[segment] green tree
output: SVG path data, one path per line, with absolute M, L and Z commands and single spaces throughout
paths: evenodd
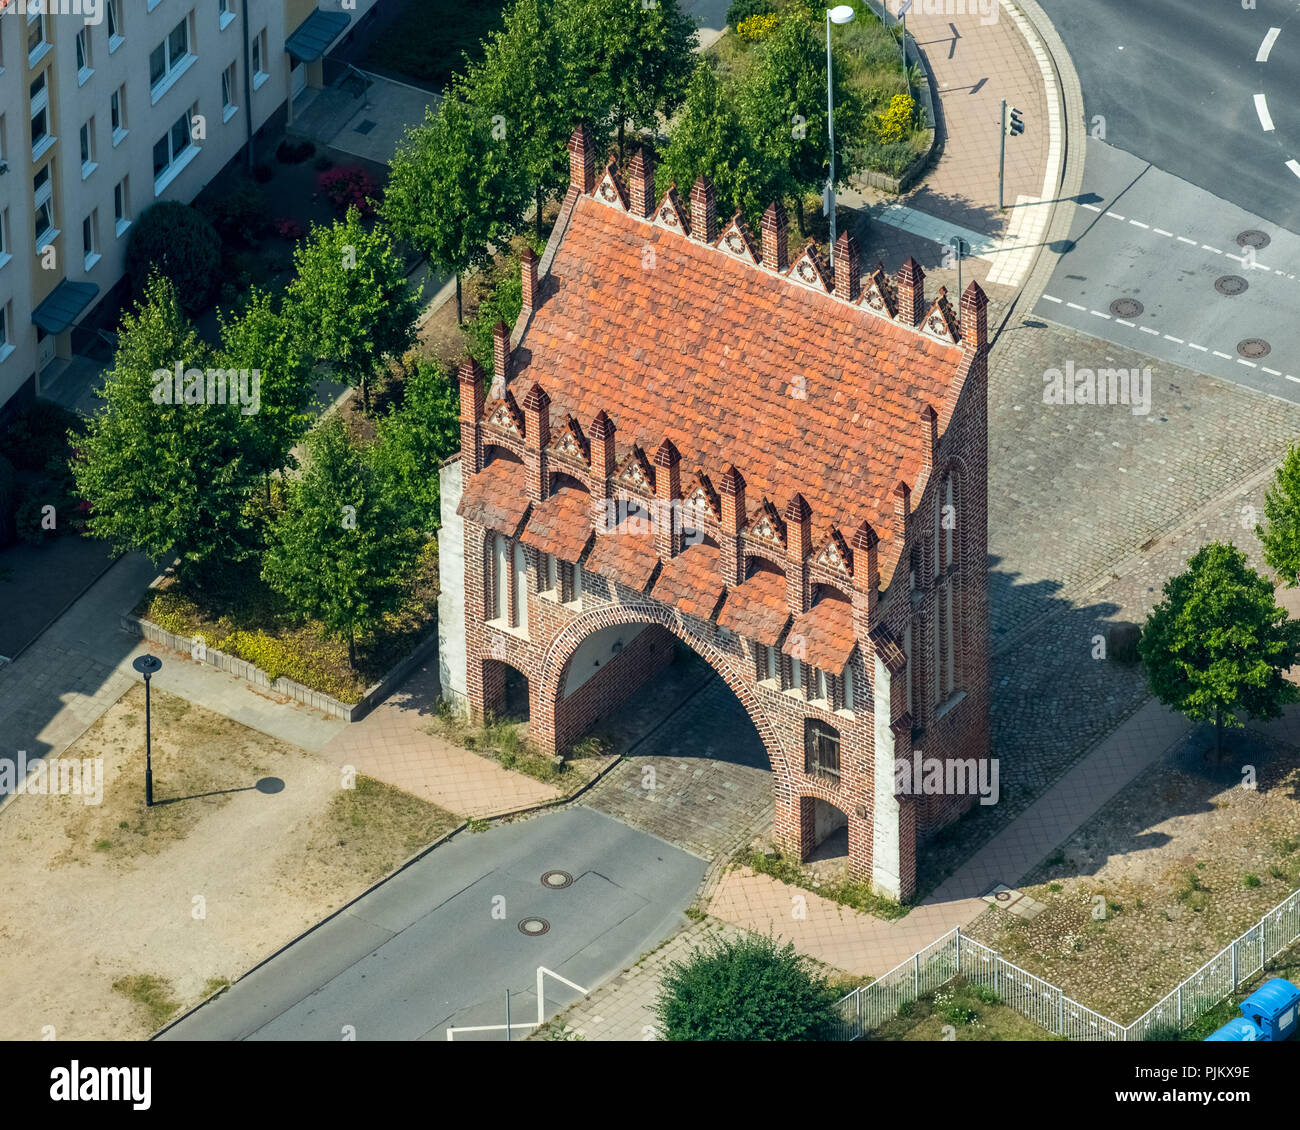
M 706 59 L 701 59 L 693 70 L 684 105 L 676 119 L 656 181 L 665 188 L 670 180 L 675 181 L 682 195 L 688 194 L 697 177 L 705 175 L 713 182 L 720 216 L 727 218 L 739 208 L 751 223 L 757 222 L 766 206 L 774 197 L 749 132 L 743 123 L 733 96 Z
M 361 391 L 365 410 L 369 413 L 369 382 L 384 354 L 400 355 L 414 340 L 414 322 L 419 309 L 420 291 L 408 288 L 404 267 L 383 227 L 367 232 L 356 209 L 350 208 L 345 218 L 328 226 L 315 226 L 294 251 L 295 276 L 287 287 L 285 313 L 291 326 L 296 347 L 308 360 L 329 360 L 345 382 Z
M 291 450 L 302 435 L 310 418 L 306 411 L 311 396 L 310 371 L 301 354 L 293 329 L 268 293 L 253 286 L 240 309 L 232 315 L 219 314 L 222 366 L 231 369 L 246 369 L 259 374 L 259 410 L 245 419 L 247 435 L 245 449 L 250 465 L 263 476 L 269 502 L 271 474 L 293 463 Z
M 825 1039 L 836 1016 L 834 1005 L 837 995 L 790 942 L 780 946 L 772 937 L 747 935 L 736 938 L 714 939 L 684 962 L 671 962 L 654 1009 L 665 1039 L 681 1041 L 789 1041 Z
M 758 154 L 769 194 L 793 198 L 800 234 L 807 234 L 802 199 L 810 192 L 822 190 L 828 175 L 830 153 L 827 132 L 826 82 L 826 57 L 821 25 L 802 9 L 787 7 L 774 34 L 760 45 L 754 64 L 743 72 L 736 95 L 740 116 Z M 836 134 L 842 139 L 858 134 L 862 116 L 861 102 L 847 81 L 847 70 L 836 50 L 832 64 Z M 844 184 L 851 167 L 841 150 L 837 160 L 837 186 Z
M 404 379 L 403 405 L 379 422 L 372 460 L 376 470 L 398 504 L 407 508 L 410 522 L 425 533 L 433 533 L 440 526 L 440 494 L 439 467 L 458 449 L 460 441 L 458 388 L 436 361 L 420 357 Z
M 634 130 L 656 129 L 660 114 L 667 119 L 681 103 L 695 63 L 694 51 L 698 41 L 693 21 L 683 12 L 677 0 L 657 0 L 652 4 L 634 0 L 559 0 L 561 35 L 565 48 L 567 82 L 584 92 L 581 104 L 600 121 L 610 116 L 617 135 L 619 160 L 623 158 L 626 125 L 631 124 Z
M 262 559 L 262 578 L 289 601 L 301 616 L 319 620 L 327 637 L 347 641 L 350 664 L 356 665 L 356 640 L 373 634 L 384 616 L 399 608 L 421 539 L 366 459 L 350 443 L 342 420 L 334 415 L 320 424 L 308 437 L 306 465 L 301 477 L 289 480 L 286 505 L 268 529 L 268 547 Z
M 221 561 L 244 559 L 252 551 L 246 503 L 258 485 L 257 472 L 246 456 L 247 420 L 239 404 L 199 403 L 206 384 L 186 382 L 174 389 L 174 370 L 206 369 L 212 356 L 184 316 L 173 284 L 157 275 L 148 284 L 134 311 L 124 315 L 114 365 L 100 394 L 104 402 L 78 446 L 72 466 L 78 492 L 92 507 L 87 526 L 93 535 L 110 541 L 119 551 L 134 550 L 160 562 L 173 552 L 198 574 Z
M 1300 443 L 1292 447 L 1275 473 L 1274 482 L 1266 494 L 1265 509 L 1266 524 L 1256 525 L 1255 531 L 1261 542 L 1265 561 L 1284 578 L 1288 587 L 1295 587 L 1300 581 Z
M 553 0 L 517 0 L 505 14 L 504 28 L 485 41 L 483 59 L 468 69 L 464 86 L 468 100 L 491 121 L 505 160 L 519 177 L 501 211 L 506 214 L 531 196 L 534 206 L 534 231 L 540 235 L 543 202 L 567 185 L 568 171 L 567 144 L 580 114 L 575 93 L 564 77 L 564 51 Z
M 449 89 L 435 113 L 430 109 L 423 124 L 409 131 L 393 157 L 382 213 L 396 238 L 406 241 L 435 266 L 455 274 L 458 320 L 463 320 L 461 284 L 463 272 L 490 259 L 492 242 L 508 237 L 517 228 L 522 211 L 523 182 L 502 138 L 495 138 L 492 117 L 468 99 L 463 88 Z
M 1138 646 L 1151 690 L 1159 700 L 1193 720 L 1215 723 L 1215 753 L 1221 753 L 1224 726 L 1244 726 L 1240 716 L 1259 719 L 1277 718 L 1283 705 L 1300 700 L 1300 693 L 1283 675 L 1300 657 L 1300 621 L 1292 621 L 1276 603 L 1272 586 L 1250 567 L 1244 554 L 1232 545 L 1216 542 L 1204 547 L 1190 559 L 1188 570 L 1165 583 L 1163 600 L 1152 610 Z
M 203 309 L 216 286 L 221 260 L 221 243 L 219 235 L 207 217 L 196 208 L 177 201 L 162 201 L 148 208 L 133 225 L 127 248 L 125 267 L 137 296 L 143 293 L 152 275 L 159 272 L 174 284 L 182 306 L 191 313 Z

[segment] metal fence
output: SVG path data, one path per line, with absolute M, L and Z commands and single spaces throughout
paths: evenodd
M 1185 1028 L 1265 968 L 1267 962 L 1300 939 L 1300 892 L 1296 891 L 1135 1021 L 1124 1026 L 1074 1001 L 1060 988 L 1002 958 L 996 951 L 954 929 L 872 983 L 844 996 L 837 1004 L 840 1019 L 838 1039 L 857 1040 L 898 1014 L 905 1005 L 936 990 L 960 974 L 972 983 L 990 988 L 1006 1004 L 1050 1032 L 1070 1040 L 1141 1041 L 1153 1033 Z

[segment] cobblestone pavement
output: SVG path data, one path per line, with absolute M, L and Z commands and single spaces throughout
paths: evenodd
M 757 733 L 739 701 L 697 656 L 684 657 L 644 688 L 631 708 L 634 717 L 648 709 L 662 711 L 664 703 L 680 702 L 683 687 L 700 688 L 662 723 L 625 751 L 625 759 L 583 797 L 583 803 L 709 860 L 770 825 L 772 817 L 771 769 Z M 647 786 L 653 770 L 653 787 Z

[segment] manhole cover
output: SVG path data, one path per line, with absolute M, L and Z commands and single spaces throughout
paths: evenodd
M 1261 249 L 1268 246 L 1272 238 L 1260 230 L 1251 229 L 1241 232 L 1236 238 L 1237 245 L 1243 248 L 1247 247 Z
M 541 882 L 543 886 L 552 889 L 563 889 L 573 884 L 575 878 L 564 870 L 549 870 L 541 876 Z
M 365 136 L 376 128 L 377 123 L 373 120 L 365 119 L 356 126 L 354 131 Z
M 534 937 L 543 935 L 549 931 L 551 925 L 547 920 L 536 917 L 522 919 L 518 924 L 518 930 L 527 936 Z
M 1240 341 L 1236 347 L 1237 351 L 1242 357 L 1250 359 L 1258 359 L 1266 356 L 1272 351 L 1269 343 L 1262 339 L 1253 338 Z
M 1248 287 L 1248 282 L 1240 276 L 1229 275 L 1218 278 L 1214 283 L 1215 289 L 1225 296 L 1234 296 L 1243 293 Z
M 1135 317 L 1143 313 L 1144 307 L 1140 302 L 1133 298 L 1125 297 L 1116 300 L 1111 303 L 1109 308 L 1111 313 L 1117 317 L 1130 318 Z

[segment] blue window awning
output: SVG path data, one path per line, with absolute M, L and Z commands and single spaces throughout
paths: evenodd
M 54 291 L 37 306 L 32 315 L 32 322 L 47 333 L 58 334 L 66 330 L 99 293 L 99 286 L 86 282 L 77 283 L 64 280 L 58 284 Z
M 317 61 L 335 40 L 345 31 L 350 22 L 350 14 L 339 11 L 329 12 L 315 9 L 286 40 L 286 50 L 293 59 L 304 63 Z

